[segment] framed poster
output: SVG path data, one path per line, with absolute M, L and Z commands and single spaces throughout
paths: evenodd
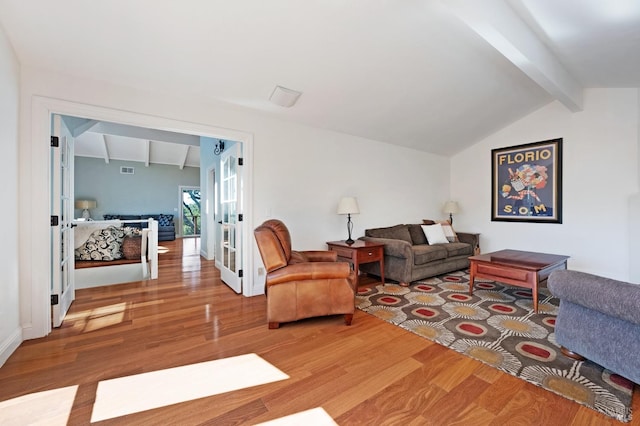
M 492 150 L 492 221 L 562 223 L 562 138 Z

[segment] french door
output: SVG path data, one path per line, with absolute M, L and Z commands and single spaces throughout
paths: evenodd
M 52 119 L 51 156 L 51 222 L 51 301 L 52 307 L 51 318 L 53 327 L 59 327 L 75 297 L 74 275 L 73 202 L 74 156 L 74 141 L 70 132 L 59 115 L 54 115 Z
M 242 176 L 239 164 L 241 153 L 241 144 L 237 143 L 221 154 L 220 163 L 220 221 L 221 229 L 220 236 L 221 258 L 220 267 L 222 280 L 237 293 L 242 293 L 242 259 L 241 250 L 242 234 L 241 214 L 242 210 L 241 199 L 241 190 Z

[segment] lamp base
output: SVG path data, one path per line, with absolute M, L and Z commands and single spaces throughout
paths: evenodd
M 348 234 L 348 238 L 349 239 L 345 240 L 345 243 L 350 245 L 354 243 L 354 241 L 352 238 L 352 232 L 353 224 L 351 221 L 350 214 L 348 214 L 348 220 L 347 224 Z
M 91 219 L 89 210 L 88 209 L 84 209 L 82 215 L 83 219 L 88 220 L 90 220 Z

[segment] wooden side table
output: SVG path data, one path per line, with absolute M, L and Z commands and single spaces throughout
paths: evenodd
M 339 261 L 346 261 L 352 264 L 357 276 L 357 280 L 359 280 L 359 265 L 372 262 L 379 262 L 380 268 L 380 279 L 384 285 L 384 244 L 365 241 L 360 240 L 356 240 L 353 244 L 348 244 L 343 241 L 337 241 L 327 242 L 329 250 L 337 252 Z

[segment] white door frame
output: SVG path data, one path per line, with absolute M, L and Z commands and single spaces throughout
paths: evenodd
M 50 148 L 52 161 L 52 183 L 51 192 L 52 198 L 51 215 L 58 216 L 58 225 L 51 227 L 52 284 L 51 296 L 58 296 L 58 303 L 52 305 L 52 327 L 60 327 L 72 303 L 75 299 L 74 254 L 73 248 L 74 222 L 73 206 L 74 194 L 74 140 L 61 116 L 56 114 L 53 117 L 51 137 L 58 137 L 59 142 L 57 148 Z
M 242 243 L 245 248 L 243 252 L 243 263 L 246 267 L 245 276 L 248 283 L 254 283 L 254 246 L 252 238 L 253 218 L 252 210 L 253 188 L 253 137 L 250 132 L 240 131 L 210 125 L 193 123 L 161 117 L 39 96 L 32 96 L 31 136 L 30 145 L 26 150 L 30 155 L 21 157 L 19 170 L 20 184 L 19 216 L 21 220 L 19 227 L 20 242 L 19 251 L 20 290 L 21 294 L 20 307 L 24 340 L 46 336 L 51 331 L 50 310 L 51 261 L 49 236 L 50 232 L 49 208 L 50 204 L 50 163 L 49 140 L 51 117 L 53 113 L 182 133 L 237 141 L 243 143 L 245 167 L 245 186 L 243 194 L 244 213 L 246 217 Z M 243 296 L 252 296 L 261 293 L 261 289 L 245 286 Z

